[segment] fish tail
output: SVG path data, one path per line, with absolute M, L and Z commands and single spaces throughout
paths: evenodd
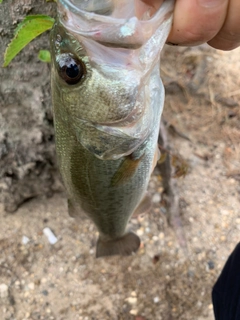
M 100 236 L 97 243 L 96 253 L 96 257 L 110 256 L 115 255 L 131 255 L 132 253 L 137 251 L 140 245 L 140 239 L 137 235 L 132 232 L 129 232 L 122 237 L 115 240 L 107 241 L 102 240 Z

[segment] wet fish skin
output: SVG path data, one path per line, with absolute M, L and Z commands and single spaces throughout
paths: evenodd
M 87 45 L 84 41 L 80 42 L 78 37 L 64 28 L 58 20 L 51 33 L 52 72 L 51 78 L 57 155 L 61 174 L 66 188 L 69 200 L 69 214 L 73 216 L 81 216 L 82 209 L 97 227 L 99 232 L 99 239 L 97 245 L 97 257 L 118 254 L 127 255 L 138 250 L 141 241 L 138 236 L 131 232 L 126 232 L 127 224 L 131 216 L 144 198 L 150 176 L 154 165 L 159 126 L 164 96 L 164 90 L 160 79 L 158 63 L 153 63 L 150 72 L 143 73 L 134 64 L 132 68 L 120 69 L 115 63 L 110 69 L 107 65 L 99 64 L 90 57 Z M 77 62 L 82 73 L 80 79 L 74 84 L 67 83 L 62 76 L 65 71 L 64 63 L 70 65 Z M 75 72 L 71 66 L 71 72 Z

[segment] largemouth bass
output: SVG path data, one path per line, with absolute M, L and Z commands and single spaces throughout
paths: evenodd
M 156 163 L 158 153 L 157 142 L 164 99 L 164 90 L 159 73 L 160 53 L 170 30 L 174 1 L 166 0 L 152 17 L 147 10 L 139 15 L 136 10 L 134 0 L 88 0 L 58 0 L 58 17 L 51 33 L 52 68 L 51 77 L 57 155 L 61 173 L 68 195 L 69 215 L 81 218 L 83 210 L 97 227 L 99 234 L 96 253 L 97 257 L 117 254 L 128 255 L 138 250 L 140 243 L 139 236 L 126 230 L 129 219 L 135 210 L 142 211 L 146 206 L 146 192 L 151 173 Z

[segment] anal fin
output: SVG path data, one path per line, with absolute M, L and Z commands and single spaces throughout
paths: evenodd
M 153 162 L 151 172 L 152 173 L 156 166 L 161 156 L 161 153 L 158 147 L 158 143 L 155 150 L 155 152 Z
M 75 203 L 72 199 L 68 199 L 68 213 L 70 217 L 77 219 L 86 219 L 88 218 L 86 214 L 84 212 L 80 206 L 81 205 L 75 204 Z
M 149 193 L 146 193 L 144 197 L 141 201 L 140 203 L 135 210 L 133 214 L 133 217 L 136 217 L 142 214 L 146 213 L 151 209 L 152 205 L 152 201 L 150 196 Z

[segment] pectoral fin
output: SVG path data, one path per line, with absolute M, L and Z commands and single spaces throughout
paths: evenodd
M 144 155 L 137 159 L 133 159 L 131 155 L 125 157 L 125 159 L 120 165 L 118 169 L 114 175 L 112 179 L 111 184 L 113 186 L 119 185 L 127 182 L 135 173 L 140 163 L 142 158 Z

